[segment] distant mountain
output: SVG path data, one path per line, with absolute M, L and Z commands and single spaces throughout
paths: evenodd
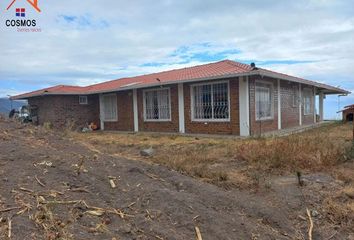
M 7 98 L 0 98 L 0 113 L 2 113 L 6 115 L 11 111 L 11 100 L 10 100 Z M 17 109 L 21 107 L 22 106 L 27 104 L 27 101 L 12 101 L 12 107 L 13 109 Z

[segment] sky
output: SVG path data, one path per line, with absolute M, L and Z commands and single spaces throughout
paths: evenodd
M 257 66 L 333 85 L 354 92 L 354 0 L 349 0 L 236 0 L 144 0 L 139 1 L 101 0 L 72 0 L 50 1 L 38 0 L 39 13 L 25 0 L 16 0 L 12 8 L 5 11 L 12 0 L 2 0 L 0 4 L 0 97 L 4 97 L 59 84 L 76 85 L 87 85 L 119 78 L 207 63 L 227 59 L 248 63 L 255 62 Z M 15 8 L 26 8 L 26 19 L 35 19 L 40 32 L 17 32 L 17 28 L 6 27 L 6 20 L 19 19 L 15 14 Z M 337 109 L 354 102 L 354 93 L 345 97 L 327 96 L 325 100 L 325 119 L 338 119 Z

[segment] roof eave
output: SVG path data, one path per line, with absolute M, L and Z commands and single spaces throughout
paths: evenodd
M 59 92 L 55 92 L 41 93 L 28 96 L 29 95 L 22 95 L 14 96 L 10 97 L 10 100 L 25 100 L 30 98 L 46 96 L 55 95 L 89 95 L 89 94 L 85 92 L 86 93 L 70 92 L 63 92 L 57 91 Z
M 265 76 L 277 79 L 285 80 L 314 86 L 319 88 L 323 93 L 328 95 L 333 94 L 350 94 L 351 92 L 338 88 L 333 87 L 323 84 L 299 78 L 274 72 L 266 71 L 262 69 L 255 70 L 249 71 L 248 72 L 229 74 L 210 77 L 189 79 L 185 80 L 179 80 L 159 82 L 147 84 L 137 85 L 126 87 L 122 87 L 96 91 L 76 92 L 50 92 L 35 94 L 29 96 L 25 94 L 20 95 L 11 97 L 10 99 L 15 100 L 23 100 L 35 97 L 45 96 L 52 95 L 87 95 L 107 93 L 114 92 L 145 88 L 155 87 L 165 85 L 184 83 L 190 83 L 195 82 L 216 80 L 234 78 L 234 77 L 251 76 L 258 75 Z
M 303 84 L 305 84 L 317 87 L 324 90 L 323 91 L 323 92 L 328 95 L 335 94 L 348 94 L 352 93 L 346 90 L 334 87 L 324 84 L 308 80 L 295 77 L 288 75 L 281 74 L 273 72 L 265 71 L 261 69 L 260 69 L 258 70 L 257 70 L 260 75 L 288 81 L 295 82 Z

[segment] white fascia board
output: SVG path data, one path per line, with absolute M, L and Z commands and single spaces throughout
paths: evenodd
M 349 94 L 350 92 L 330 86 L 327 87 L 323 84 L 307 80 L 303 80 L 298 78 L 274 72 L 262 70 L 263 69 L 254 70 L 249 72 L 221 75 L 212 77 L 202 78 L 189 79 L 185 80 L 166 81 L 162 83 L 158 82 L 151 84 L 141 85 L 137 85 L 125 87 L 121 87 L 114 89 L 98 91 L 89 91 L 81 93 L 63 93 L 59 92 L 51 93 L 43 93 L 35 95 L 28 97 L 15 98 L 11 98 L 15 100 L 26 99 L 33 97 L 49 95 L 86 95 L 104 93 L 116 92 L 135 89 L 154 87 L 158 87 L 164 85 L 176 84 L 181 83 L 186 83 L 204 81 L 210 81 L 215 80 L 232 78 L 244 76 L 251 76 L 258 75 L 265 76 L 277 79 L 285 80 L 309 85 L 317 87 L 328 91 L 327 95 L 328 94 Z

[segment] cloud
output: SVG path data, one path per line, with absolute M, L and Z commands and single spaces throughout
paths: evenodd
M 70 27 L 78 29 L 102 29 L 107 28 L 109 27 L 109 23 L 105 20 L 101 19 L 94 19 L 90 14 L 86 14 L 84 15 L 77 16 L 71 15 L 59 15 L 57 19 L 58 23 L 66 27 Z
M 26 5 L 26 17 L 35 18 L 42 29 L 42 33 L 19 33 L 15 30 L 6 28 L 4 24 L 0 25 L 1 36 L 0 41 L 0 89 L 8 89 L 6 82 L 16 83 L 16 89 L 27 90 L 58 84 L 84 85 L 123 77 L 200 64 L 227 58 L 247 63 L 253 62 L 262 67 L 339 86 L 354 90 L 354 65 L 352 44 L 354 39 L 354 3 L 350 0 L 337 1 L 321 0 L 278 1 L 274 0 L 259 1 L 255 0 L 222 0 L 218 1 L 210 0 L 179 1 L 175 0 L 157 0 L 152 4 L 144 0 L 132 1 L 95 0 L 79 1 L 63 0 L 59 2 L 38 1 L 42 10 L 40 14 Z M 0 17 L 0 23 L 9 18 L 14 18 L 13 12 L 4 12 Z M 8 2 L 4 1 L 0 3 L 0 9 L 6 9 Z M 21 1 L 16 1 L 17 7 L 21 7 Z

